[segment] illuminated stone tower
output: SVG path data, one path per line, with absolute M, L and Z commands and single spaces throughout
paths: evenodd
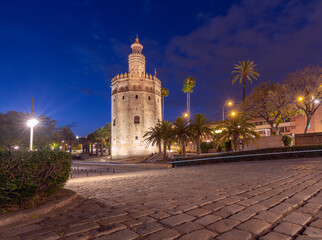
M 161 82 L 155 75 L 147 74 L 145 71 L 145 57 L 142 53 L 143 46 L 140 44 L 138 36 L 135 41 L 131 46 L 133 52 L 128 56 L 129 68 L 128 73 L 124 73 L 119 74 L 113 78 L 111 86 L 112 90 L 111 102 L 112 104 L 111 112 L 112 132 L 112 159 L 123 158 L 134 156 L 141 156 L 150 154 L 157 151 L 157 146 L 146 148 L 146 144 L 144 141 L 143 136 L 148 129 L 155 126 L 161 119 Z

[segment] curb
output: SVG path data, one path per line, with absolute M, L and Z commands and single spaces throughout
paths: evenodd
M 33 209 L 24 210 L 20 212 L 9 214 L 2 216 L 0 216 L 0 227 L 3 227 L 11 224 L 36 218 L 61 208 L 69 204 L 78 198 L 79 198 L 78 194 L 73 191 L 69 190 L 67 191 L 71 192 L 66 196 L 62 198 Z

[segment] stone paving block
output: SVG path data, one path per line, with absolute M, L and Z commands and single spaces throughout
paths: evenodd
M 279 225 L 274 228 L 274 231 L 285 234 L 292 236 L 296 235 L 302 228 L 302 226 L 291 223 L 285 222 L 281 222 Z
M 221 217 L 214 215 L 209 215 L 199 218 L 196 220 L 194 222 L 203 226 L 206 226 L 215 222 L 221 219 Z
M 177 209 L 182 210 L 184 212 L 197 208 L 199 206 L 197 204 L 191 203 L 193 204 L 188 204 L 181 206 L 177 207 Z
M 214 214 L 222 217 L 225 218 L 231 215 L 240 211 L 246 207 L 236 204 L 232 204 L 234 205 L 230 205 L 223 208 L 218 211 L 214 212 Z
M 311 217 L 310 215 L 297 212 L 293 212 L 291 213 L 284 218 L 283 221 L 284 221 L 300 225 L 304 225 L 308 222 L 310 221 Z
M 322 240 L 320 238 L 316 237 L 312 237 L 304 235 L 302 235 L 298 236 L 295 240 Z
M 8 231 L 5 231 L 2 235 L 7 237 L 12 236 L 14 236 L 29 232 L 33 231 L 40 230 L 42 229 L 41 225 L 37 224 L 33 224 L 31 225 L 26 225 L 17 227 L 19 228 L 14 228 Z
M 139 225 L 143 223 L 144 222 L 139 221 L 136 219 L 131 219 L 133 220 L 129 220 L 121 223 L 123 223 L 123 224 L 129 227 L 134 227 Z
M 175 215 L 183 213 L 183 211 L 179 209 L 174 209 L 176 208 L 172 209 L 165 210 L 165 212 L 171 215 Z
M 137 220 L 140 222 L 145 223 L 153 222 L 156 220 L 154 218 L 146 216 L 136 219 Z
M 181 235 L 176 231 L 173 229 L 165 229 L 160 231 L 159 231 L 145 237 L 144 239 L 149 240 L 170 240 L 175 239 Z
M 262 220 L 258 219 L 251 219 L 237 226 L 237 228 L 242 229 L 240 230 L 244 230 L 248 232 L 249 232 L 254 235 L 258 235 L 266 230 L 271 227 L 271 224 L 268 223 Z
M 322 219 L 322 211 L 320 211 L 314 216 L 317 218 L 318 218 Z
M 234 230 L 227 232 L 223 234 L 216 238 L 218 240 L 248 240 L 252 239 L 252 235 L 249 233 L 245 231 L 234 229 Z
M 196 218 L 190 215 L 184 214 L 180 214 L 178 215 L 177 215 L 164 219 L 160 221 L 163 224 L 165 224 L 172 227 L 178 225 L 182 224 L 183 223 L 191 221 L 195 219 Z
M 97 223 L 102 226 L 109 225 L 115 223 L 124 222 L 130 220 L 131 220 L 131 218 L 127 216 L 119 216 L 117 217 L 108 218 L 104 219 L 100 219 Z
M 237 203 L 244 206 L 248 206 L 248 207 L 257 203 L 258 203 L 258 200 L 250 198 L 251 199 L 246 199 L 239 202 Z
M 77 234 L 76 234 L 60 238 L 60 240 L 89 240 L 90 238 L 90 236 L 88 234 L 84 233 L 79 233 Z
M 206 215 L 212 212 L 211 210 L 204 209 L 200 208 L 196 208 L 198 209 L 191 210 L 187 212 L 184 213 L 197 217 L 201 217 Z
M 242 197 L 234 196 L 232 196 L 227 198 L 217 201 L 226 205 L 230 205 L 233 204 L 242 200 Z
M 283 215 L 278 213 L 267 211 L 263 211 L 259 213 L 257 214 L 259 215 L 254 216 L 254 218 L 263 220 L 269 223 L 274 223 L 280 219 Z
M 109 225 L 103 227 L 97 228 L 90 231 L 90 235 L 93 236 L 98 237 L 103 235 L 107 235 L 121 230 L 126 229 L 126 225 L 118 223 L 113 224 Z
M 60 237 L 57 233 L 53 232 L 47 232 L 45 233 L 40 235 L 29 237 L 31 238 L 24 236 L 22 236 L 21 239 L 32 240 L 53 240 L 60 239 Z M 11 239 L 9 240 L 13 240 L 15 239 Z
M 216 236 L 217 234 L 208 230 L 203 229 L 201 230 L 197 230 L 187 234 L 179 238 L 179 240 L 197 240 L 195 239 L 202 240 L 208 240 Z
M 294 211 L 299 212 L 306 214 L 313 215 L 317 213 L 318 211 L 318 209 L 307 207 L 301 207 L 299 208 Z
M 164 229 L 162 225 L 156 222 L 151 222 L 153 223 L 145 223 L 136 227 L 133 228 L 135 232 L 136 232 L 140 235 L 145 236 L 161 230 Z
M 271 232 L 269 233 L 264 236 L 259 238 L 259 240 L 291 240 L 292 238 L 291 236 L 282 234 L 281 233 Z
M 64 236 L 75 235 L 73 234 L 83 233 L 93 229 L 99 228 L 99 225 L 95 223 L 91 222 L 93 223 L 89 223 L 85 224 L 70 228 L 67 228 L 67 229 L 63 231 L 64 235 Z
M 170 216 L 169 214 L 162 211 L 160 211 L 154 214 L 150 215 L 149 216 L 151 217 L 159 220 Z
M 207 225 L 207 229 L 220 233 L 222 233 L 230 230 L 240 223 L 241 222 L 229 219 L 222 219 L 224 220 L 220 220 L 208 226 Z
M 219 202 L 214 202 L 216 203 L 213 203 L 202 206 L 202 209 L 208 209 L 214 211 L 218 210 L 224 207 L 225 205 Z
M 242 222 L 247 220 L 253 216 L 256 215 L 257 212 L 252 209 L 247 208 L 235 214 L 228 218 Z
M 293 204 L 289 203 L 280 203 L 280 204 L 268 210 L 270 211 L 278 213 L 284 214 L 292 210 L 293 206 Z
M 322 229 L 315 228 L 311 227 L 307 227 L 304 232 L 304 233 L 302 234 L 307 235 L 311 237 L 317 237 L 322 239 Z
M 313 221 L 310 225 L 310 227 L 314 227 L 317 228 L 322 229 L 322 220 L 321 219 L 317 219 L 319 220 Z
M 253 205 L 248 208 L 251 209 L 257 212 L 260 212 L 268 209 L 269 208 L 265 206 L 260 204 L 260 203 Z
M 156 212 L 149 210 L 143 210 L 145 211 L 140 211 L 133 213 L 129 214 L 129 217 L 134 218 L 138 218 L 153 214 Z
M 97 240 L 129 240 L 137 239 L 138 235 L 132 231 L 126 229 L 114 233 L 110 235 L 108 235 L 102 236 L 96 239 Z
M 185 234 L 193 231 L 196 230 L 203 228 L 202 226 L 194 222 L 187 222 L 185 223 L 180 225 L 173 228 L 173 229 L 177 230 L 180 234 Z

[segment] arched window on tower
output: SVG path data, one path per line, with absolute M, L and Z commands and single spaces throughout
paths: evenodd
M 136 95 L 135 98 L 138 99 L 138 95 Z
M 114 127 L 116 123 L 116 119 L 114 117 L 113 121 L 113 125 Z
M 139 116 L 135 116 L 134 119 L 134 124 L 140 124 L 140 117 Z
M 148 100 L 151 100 L 151 98 L 152 97 L 148 96 Z

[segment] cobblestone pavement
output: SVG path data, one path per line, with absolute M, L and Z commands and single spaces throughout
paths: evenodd
M 35 240 L 64 239 L 164 239 L 201 240 L 205 239 L 234 240 L 256 239 L 263 240 L 286 240 L 290 239 L 305 240 L 322 239 L 322 158 L 318 159 L 250 162 L 208 165 L 170 169 L 150 170 L 95 178 L 75 179 L 68 182 L 67 187 L 87 198 L 76 207 L 72 208 L 65 208 L 49 216 L 36 218 L 28 222 L 17 224 L 0 229 L 0 239 L 31 239 Z

